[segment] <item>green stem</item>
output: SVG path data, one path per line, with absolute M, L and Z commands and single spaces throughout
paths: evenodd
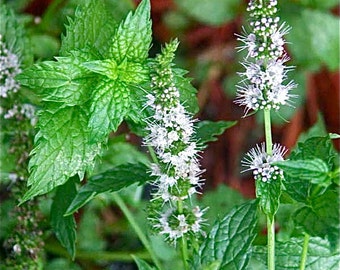
M 133 215 L 118 193 L 113 193 L 113 197 L 117 204 L 120 208 L 136 233 L 142 243 L 146 249 L 149 253 L 153 261 L 157 267 L 157 268 L 161 270 L 162 266 L 159 260 L 153 251 L 153 250 L 149 241 L 145 235 L 136 221 Z
M 298 269 L 303 270 L 305 270 L 306 263 L 307 257 L 308 246 L 309 242 L 310 236 L 309 234 L 305 233 L 304 240 L 303 248 L 301 256 L 300 268 Z
M 267 235 L 268 243 L 267 241 L 268 255 L 267 259 L 268 261 L 268 270 L 274 270 L 275 268 L 275 219 L 274 215 L 271 219 L 268 215 L 267 218 Z M 266 141 L 266 152 L 268 155 L 272 155 L 272 144 L 273 146 L 272 140 L 271 125 L 271 121 L 270 110 L 265 109 L 264 112 L 265 137 Z
M 185 270 L 189 269 L 188 266 L 188 259 L 189 261 L 188 250 L 187 241 L 186 237 L 183 236 L 181 239 L 181 251 L 182 257 L 184 268 Z M 180 214 L 183 213 L 183 202 L 179 200 L 177 204 L 178 210 Z
M 274 216 L 271 220 L 269 216 L 267 216 L 267 234 L 268 240 L 267 244 L 268 254 L 267 261 L 268 259 L 268 270 L 274 270 L 275 268 L 275 223 Z
M 270 110 L 265 109 L 264 112 L 264 119 L 265 131 L 266 147 L 266 151 L 268 155 L 272 155 L 272 144 L 273 146 L 272 140 L 271 125 L 271 121 Z

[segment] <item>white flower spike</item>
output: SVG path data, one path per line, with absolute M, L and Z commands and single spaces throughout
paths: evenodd
M 266 153 L 266 148 L 265 143 L 260 144 L 262 145 L 257 145 L 248 152 L 245 157 L 242 161 L 242 166 L 247 167 L 244 171 L 253 170 L 253 175 L 255 180 L 260 180 L 264 182 L 276 181 L 279 177 L 283 178 L 283 171 L 273 164 L 278 161 L 283 161 L 285 153 L 287 152 L 286 148 L 278 144 L 274 144 L 272 150 L 272 154 L 270 155 Z

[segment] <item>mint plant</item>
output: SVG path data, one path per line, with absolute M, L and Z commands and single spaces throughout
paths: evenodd
M 237 39 L 243 43 L 237 50 L 246 51 L 235 103 L 245 107 L 245 116 L 263 112 L 265 141 L 252 148 L 240 163 L 244 168 L 244 174 L 251 170 L 256 186 L 256 198 L 248 200 L 225 187 L 215 192 L 202 192 L 204 168 L 199 164 L 200 156 L 208 144 L 237 121 L 201 121 L 195 118 L 198 108 L 195 89 L 191 84 L 186 71 L 176 66 L 175 59 L 179 42 L 175 39 L 163 45 L 161 50 L 154 58 L 149 51 L 152 46 L 152 22 L 150 18 L 150 0 L 144 0 L 121 21 L 116 21 L 105 1 L 89 0 L 76 8 L 73 19 L 69 18 L 61 39 L 59 54 L 52 60 L 32 62 L 29 40 L 20 21 L 6 5 L 0 12 L 0 55 L 1 83 L 0 87 L 2 127 L 2 142 L 15 156 L 16 167 L 5 172 L 7 180 L 14 186 L 11 190 L 18 206 L 13 212 L 19 221 L 4 243 L 8 254 L 5 269 L 44 269 L 43 240 L 47 242 L 46 250 L 60 251 L 49 243 L 50 230 L 73 261 L 88 257 L 100 262 L 112 259 L 133 260 L 139 269 L 316 269 L 336 269 L 340 261 L 339 246 L 339 172 L 338 155 L 331 142 L 340 135 L 325 132 L 320 121 L 312 130 L 301 136 L 297 145 L 290 151 L 272 140 L 271 117 L 285 106 L 293 110 L 296 96 L 292 91 L 298 85 L 287 79 L 295 71 L 285 64 L 290 60 L 285 50 L 285 35 L 294 30 L 279 22 L 276 0 L 254 0 L 249 2 L 250 28 L 245 27 Z M 90 254 L 82 251 L 81 244 L 84 240 L 94 241 L 88 231 L 77 237 L 84 226 L 94 229 L 89 209 L 96 204 L 114 203 L 119 208 L 145 251 L 114 254 L 101 253 L 94 249 Z M 142 187 L 149 187 L 148 200 L 133 201 Z M 126 141 L 132 132 L 140 138 L 139 149 Z M 49 224 L 40 222 L 39 211 L 49 217 Z M 263 219 L 266 223 L 267 237 L 262 236 Z M 183 1 L 183 8 L 192 5 L 191 1 Z M 89 222 L 84 225 L 80 224 L 81 219 Z M 129 135 L 120 132 L 129 129 Z M 278 233 L 275 226 L 280 226 Z

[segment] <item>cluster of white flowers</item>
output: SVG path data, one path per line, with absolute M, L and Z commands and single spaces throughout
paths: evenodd
M 6 48 L 6 44 L 3 42 L 3 38 L 0 33 L 0 97 L 7 98 L 10 92 L 16 93 L 20 87 L 19 83 L 15 80 L 15 76 L 21 72 L 19 59 L 17 55 L 13 53 Z
M 180 94 L 174 83 L 174 75 L 171 68 L 171 63 L 173 54 L 177 47 L 177 42 L 173 42 L 166 46 L 157 58 L 152 77 L 152 93 L 147 95 L 146 105 L 152 109 L 153 113 L 152 117 L 146 121 L 148 125 L 147 129 L 149 133 L 145 138 L 145 144 L 152 147 L 155 151 L 158 160 L 158 164 L 153 164 L 151 173 L 158 177 L 154 184 L 155 188 L 152 200 L 160 202 L 162 210 L 157 209 L 160 217 L 152 218 L 154 223 L 154 228 L 162 234 L 166 235 L 169 240 L 173 242 L 177 239 L 188 233 L 196 233 L 200 231 L 203 211 L 196 207 L 192 209 L 185 203 L 193 194 L 197 193 L 202 184 L 202 179 L 199 177 L 202 172 L 197 161 L 198 152 L 196 144 L 192 139 L 194 131 L 193 121 L 179 101 Z M 185 205 L 178 208 L 178 204 Z
M 246 115 L 250 110 L 276 109 L 277 110 L 283 105 L 291 105 L 291 99 L 295 96 L 289 92 L 297 85 L 291 81 L 285 84 L 284 82 L 287 78 L 287 72 L 293 68 L 284 65 L 289 59 L 284 50 L 285 41 L 282 37 L 289 32 L 289 28 L 285 24 L 279 25 L 279 17 L 275 17 L 277 0 L 270 0 L 268 4 L 263 6 L 262 1 L 254 0 L 249 3 L 248 10 L 251 17 L 250 25 L 253 30 L 248 35 L 245 30 L 243 35 L 238 35 L 238 40 L 244 43 L 238 48 L 241 50 L 247 49 L 247 55 L 243 65 L 246 71 L 239 74 L 243 79 L 238 86 L 237 97 L 235 102 L 241 106 L 246 106 L 245 111 Z
M 23 117 L 30 120 L 31 125 L 34 126 L 35 126 L 37 122 L 36 107 L 30 104 L 24 104 L 20 105 L 14 105 L 11 109 L 7 110 L 3 117 L 5 118 L 3 119 L 11 119 L 15 118 L 17 119 Z M 1 107 L 0 111 L 0 114 L 2 114 L 4 110 Z
M 242 166 L 249 167 L 244 171 L 253 170 L 253 175 L 255 180 L 260 180 L 264 182 L 269 182 L 273 180 L 277 180 L 279 178 L 283 178 L 283 171 L 272 163 L 279 161 L 283 161 L 284 156 L 287 151 L 285 147 L 284 147 L 279 144 L 274 144 L 272 149 L 272 153 L 270 156 L 266 151 L 265 142 L 260 145 L 255 146 L 257 147 L 251 149 L 246 155 L 246 156 L 242 161 Z
M 6 45 L 1 34 L 0 35 L 0 98 L 7 99 L 14 96 L 11 95 L 19 91 L 20 85 L 15 79 L 15 76 L 22 72 L 20 65 L 19 57 L 15 54 L 8 50 Z M 10 109 L 6 109 L 0 106 L 0 115 L 3 115 L 3 119 L 29 119 L 32 126 L 33 126 L 37 123 L 36 109 L 33 105 L 29 104 L 20 104 L 18 105 L 14 104 Z

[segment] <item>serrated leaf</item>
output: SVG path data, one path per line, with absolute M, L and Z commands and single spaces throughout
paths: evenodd
M 257 221 L 256 213 L 257 205 L 257 201 L 253 200 L 236 207 L 220 221 L 217 221 L 200 247 L 198 254 L 195 254 L 192 265 L 193 269 L 201 270 L 206 269 L 233 269 L 238 270 L 247 269 L 248 264 L 251 252 L 251 245 L 256 235 L 256 231 L 255 229 Z
M 155 270 L 155 268 L 150 266 L 148 263 L 143 260 L 140 259 L 135 256 L 132 255 L 133 258 L 138 267 L 138 270 Z
M 69 25 L 66 26 L 66 34 L 62 38 L 62 43 L 60 53 L 63 56 L 68 55 L 73 50 L 80 50 L 87 47 L 92 47 L 97 48 L 100 53 L 104 56 L 108 53 L 108 47 L 110 43 L 110 38 L 112 35 L 116 24 L 113 18 L 109 14 L 102 0 L 91 0 L 87 5 L 79 7 L 76 10 L 74 19 L 69 19 Z
M 87 114 L 80 108 L 76 106 L 62 108 L 43 112 L 40 117 L 39 124 L 40 130 L 35 139 L 35 147 L 31 153 L 31 158 L 29 164 L 30 175 L 28 179 L 28 185 L 30 188 L 21 200 L 23 202 L 39 195 L 47 193 L 56 187 L 62 185 L 71 177 L 77 174 L 81 180 L 86 170 L 92 168 L 96 156 L 100 150 L 100 144 L 89 144 L 87 124 L 88 120 Z
M 289 175 L 289 177 L 293 178 L 297 178 L 301 180 L 308 181 L 312 183 L 317 184 L 324 186 L 328 186 L 332 180 L 329 176 L 329 169 L 327 165 L 323 160 L 319 159 L 313 159 L 309 160 L 288 160 L 281 162 L 274 163 L 284 171 L 285 175 Z
M 69 106 L 84 104 L 90 97 L 90 93 L 97 83 L 96 76 L 83 67 L 81 65 L 80 59 L 75 57 L 58 57 L 56 61 L 47 61 L 34 65 L 17 76 L 18 81 L 22 84 L 30 88 L 36 89 L 37 93 L 41 96 L 43 101 L 56 102 L 64 103 Z
M 111 59 L 107 59 L 105 60 L 99 60 L 83 63 L 83 66 L 92 71 L 98 73 L 107 77 L 110 79 L 114 80 L 118 79 L 123 82 L 137 84 L 142 82 L 148 80 L 149 71 L 147 66 L 139 63 L 129 62 L 125 60 L 118 64 L 117 64 L 115 60 Z
M 67 208 L 72 201 L 76 194 L 76 188 L 74 178 L 70 178 L 64 185 L 58 187 L 55 195 L 53 201 L 51 208 L 51 214 L 50 216 L 52 229 L 56 235 L 61 244 L 65 247 L 70 255 L 74 259 L 76 251 L 75 247 L 76 237 L 76 225 L 75 220 L 73 216 L 69 216 L 65 217 L 64 214 Z
M 235 206 L 240 204 L 244 202 L 245 200 L 239 192 L 225 185 L 221 184 L 215 190 L 211 190 L 204 193 L 204 195 L 201 200 L 202 209 L 206 207 L 210 209 L 205 214 L 205 218 L 209 221 L 213 222 L 217 218 L 221 217 L 225 215 Z
M 238 122 L 234 121 L 219 121 L 215 122 L 209 121 L 201 121 L 197 123 L 196 128 L 195 136 L 200 146 L 201 147 L 205 147 L 208 142 L 216 141 L 217 140 L 217 136 L 222 134 L 227 129 L 233 126 Z
M 140 185 L 150 180 L 150 181 L 154 179 L 154 177 L 149 175 L 149 167 L 142 163 L 134 163 L 132 164 L 122 164 L 115 167 L 105 172 L 91 177 L 85 185 L 81 187 L 71 204 L 68 208 L 66 213 L 67 215 L 72 214 L 98 194 L 101 193 L 110 191 L 111 192 L 118 191 L 123 188 L 136 183 Z
M 306 160 L 321 159 L 328 167 L 330 171 L 334 169 L 334 162 L 336 154 L 331 140 L 328 135 L 323 137 L 312 137 L 307 139 L 303 142 L 299 142 L 289 157 L 290 161 L 299 160 Z M 286 173 L 285 180 L 283 183 L 285 187 L 285 191 L 294 199 L 300 202 L 306 202 L 311 195 L 311 191 L 317 186 L 310 181 L 306 181 L 305 179 L 301 179 L 297 177 L 292 177 Z
M 334 253 L 330 252 L 329 250 L 327 241 L 320 238 L 315 237 L 311 237 L 309 241 L 307 254 L 306 269 L 311 270 L 318 270 L 322 269 L 333 270 L 337 270 L 340 262 L 340 256 L 338 252 Z M 303 244 L 303 239 L 299 238 L 293 238 L 286 242 L 277 242 L 276 245 L 275 269 L 278 270 L 300 269 L 301 256 Z M 267 248 L 258 246 L 253 248 L 253 256 L 260 261 L 265 264 L 267 264 Z
M 269 182 L 264 182 L 260 180 L 256 180 L 256 196 L 259 200 L 259 206 L 263 213 L 267 215 L 272 220 L 277 211 L 280 203 L 280 199 L 282 191 L 282 181 L 281 177 L 279 177 L 275 180 L 273 180 Z
M 93 91 L 92 102 L 90 110 L 91 115 L 89 121 L 88 125 L 91 131 L 90 136 L 90 142 L 98 142 L 103 141 L 106 137 L 111 131 L 115 131 L 121 123 L 128 112 L 130 103 L 130 91 L 125 84 L 122 83 L 117 80 L 113 81 L 102 77 L 95 90 Z
M 10 9 L 6 4 L 1 3 L 0 14 L 0 33 L 2 36 L 2 42 L 6 43 L 6 48 L 11 52 L 17 55 L 22 65 L 27 65 L 27 66 L 31 64 L 33 60 L 32 54 L 31 45 L 26 35 L 23 23 L 22 25 L 19 20 L 15 14 L 12 9 Z
M 119 26 L 115 32 L 111 45 L 110 50 L 110 58 L 113 58 L 119 63 L 126 59 L 129 61 L 142 62 L 147 58 L 152 38 L 151 35 L 150 4 L 149 0 L 143 0 L 139 5 L 134 13 L 130 12 L 124 21 Z
M 328 236 L 332 242 L 338 243 L 339 237 L 339 212 L 338 208 L 339 204 L 339 193 L 329 190 L 320 196 L 314 197 L 310 200 L 310 204 L 299 209 L 294 213 L 294 220 L 297 225 L 302 226 L 305 231 L 312 236 L 316 236 L 323 237 Z

